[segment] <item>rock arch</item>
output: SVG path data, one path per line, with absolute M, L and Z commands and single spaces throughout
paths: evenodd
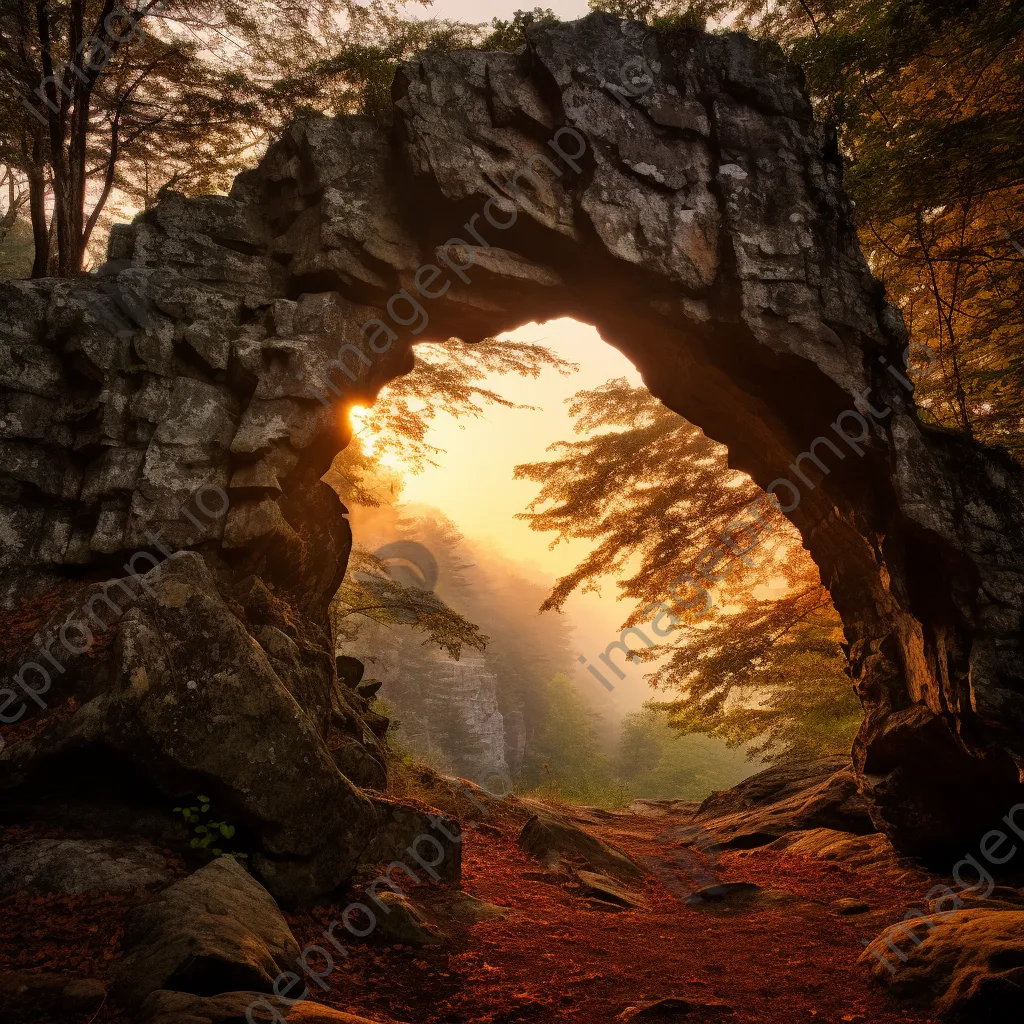
M 834 134 L 814 121 L 798 70 L 742 35 L 659 30 L 597 14 L 568 25 L 533 25 L 520 52 L 428 54 L 401 68 L 394 89 L 394 125 L 384 128 L 357 116 L 296 122 L 226 197 L 163 196 L 154 208 L 112 234 L 109 263 L 89 279 L 3 284 L 3 597 L 9 608 L 119 573 L 132 552 L 198 551 L 203 557 L 177 555 L 165 578 L 218 597 L 268 668 L 303 705 L 319 744 L 330 742 L 331 722 L 366 709 L 336 706 L 325 614 L 351 544 L 344 512 L 320 478 L 347 439 L 341 401 L 368 401 L 389 380 L 410 369 L 412 342 L 454 336 L 472 341 L 532 320 L 568 315 L 591 324 L 635 362 L 653 393 L 729 448 L 731 462 L 765 487 L 784 477 L 801 495 L 776 486 L 844 617 L 853 681 L 867 710 L 854 758 L 878 822 L 908 851 L 960 844 L 1019 799 L 1024 738 L 1022 474 L 1006 455 L 920 424 L 904 373 L 905 328 L 860 254 Z M 139 605 L 120 620 L 112 668 L 78 674 L 87 695 L 164 671 L 123 637 L 128 621 L 141 634 L 157 612 Z M 241 780 L 225 786 L 245 813 L 266 824 L 268 858 L 316 858 L 313 839 L 251 796 Z M 231 508 L 224 517 L 182 514 L 201 485 L 226 490 Z M 0 753 L 0 784 L 14 786 L 27 769 L 22 743 Z M 179 772 L 210 773 L 205 753 L 184 757 L 160 749 Z M 96 721 L 66 727 L 61 744 L 80 743 Z M 13 673 L 33 648 L 28 642 L 7 651 Z M 336 857 L 318 876 L 317 885 L 344 872 Z M 143 720 L 136 708 L 103 741 Z M 171 623 L 172 597 L 155 600 Z

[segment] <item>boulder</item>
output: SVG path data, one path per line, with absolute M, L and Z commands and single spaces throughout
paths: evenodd
M 358 658 L 342 655 L 336 657 L 336 669 L 339 681 L 343 686 L 354 690 L 361 681 L 365 671 L 365 666 Z
M 0 898 L 25 890 L 47 893 L 117 892 L 164 887 L 172 883 L 176 876 L 163 854 L 147 840 L 135 838 L 124 841 L 108 840 L 38 838 L 16 843 L 0 850 Z
M 123 944 L 126 954 L 119 967 L 114 990 L 118 999 L 130 1008 L 138 1007 L 151 992 L 167 988 L 198 995 L 212 995 L 242 989 L 272 992 L 274 979 L 284 970 L 293 969 L 300 950 L 271 895 L 233 858 L 223 856 L 162 892 L 156 899 L 135 909 L 126 921 Z
M 642 869 L 622 851 L 590 834 L 553 811 L 538 809 L 523 828 L 517 844 L 532 857 L 546 864 L 555 864 L 564 860 L 574 865 L 579 864 L 593 871 L 609 875 L 620 882 L 635 883 L 644 875 Z
M 371 840 L 362 851 L 360 863 L 365 869 L 397 861 L 407 864 L 421 880 L 459 885 L 461 878 L 462 850 L 462 832 L 458 823 L 449 818 L 405 805 L 383 796 L 375 796 L 371 798 L 377 815 L 378 826 Z
M 381 1024 L 367 1018 L 305 1000 L 289 1005 L 272 995 L 259 991 L 233 991 L 211 996 L 199 996 L 185 992 L 160 990 L 147 997 L 139 1011 L 137 1024 L 241 1024 L 248 1020 L 261 1024 L 278 1024 L 283 1019 L 292 1024 Z
M 873 978 L 887 986 L 893 995 L 930 1005 L 933 1011 L 960 1024 L 988 1024 L 993 1021 L 1018 1017 L 1024 1010 L 1024 911 L 972 910 L 954 910 L 910 919 L 890 927 L 869 944 L 859 960 L 870 965 Z
M 483 922 L 506 919 L 511 914 L 508 909 L 482 900 L 467 893 L 453 890 L 440 905 L 440 910 L 445 917 L 452 922 L 464 925 L 471 925 Z
M 790 832 L 760 849 L 764 851 L 777 851 L 834 862 L 848 869 L 869 872 L 873 874 L 883 873 L 894 878 L 903 877 L 915 870 L 911 864 L 898 856 L 889 839 L 882 833 L 857 835 L 826 828 Z
M 854 916 L 869 912 L 871 908 L 870 904 L 858 899 L 852 898 L 843 898 L 832 901 L 831 907 L 841 916 Z
M 618 907 L 632 909 L 649 909 L 649 904 L 640 893 L 622 885 L 607 875 L 583 870 L 579 870 L 576 874 L 584 895 Z
M 253 865 L 280 900 L 297 906 L 331 890 L 351 874 L 377 823 L 373 807 L 342 773 L 310 717 L 305 713 L 268 656 L 219 592 L 209 567 L 196 552 L 178 552 L 140 578 L 131 587 L 107 667 L 108 688 L 38 736 L 10 745 L 0 752 L 0 788 L 29 787 L 56 757 L 69 759 L 69 772 L 89 773 L 100 755 L 121 758 L 126 770 L 141 773 L 171 804 L 208 791 L 231 824 L 243 825 L 258 843 Z
M 359 684 L 355 689 L 357 695 L 365 700 L 373 700 L 384 684 L 379 680 L 365 680 Z
M 717 884 L 696 891 L 685 901 L 687 905 L 696 906 L 704 904 L 730 904 L 743 903 L 756 898 L 764 891 L 760 885 L 748 882 L 730 882 Z
M 859 835 L 875 832 L 866 801 L 859 793 L 857 779 L 852 767 L 846 759 L 825 759 L 818 761 L 774 766 L 746 780 L 730 790 L 713 794 L 701 806 L 693 821 L 712 835 L 722 849 L 748 849 L 766 845 L 791 832 L 826 828 Z
M 379 907 L 375 910 L 376 926 L 372 934 L 373 939 L 387 943 L 419 947 L 439 944 L 442 939 L 434 923 L 430 921 L 422 910 L 414 905 L 406 896 L 393 892 L 383 891 L 376 894 L 375 901 Z

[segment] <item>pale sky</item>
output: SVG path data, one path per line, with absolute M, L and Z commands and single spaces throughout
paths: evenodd
M 550 443 L 575 437 L 565 400 L 579 390 L 593 388 L 614 377 L 625 377 L 634 385 L 642 383 L 639 373 L 623 354 L 603 341 L 595 329 L 567 318 L 540 324 L 530 323 L 503 337 L 544 344 L 562 358 L 580 365 L 579 371 L 567 376 L 546 369 L 537 380 L 495 375 L 482 383 L 516 402 L 536 406 L 535 410 L 488 407 L 484 419 L 458 421 L 442 412 L 432 424 L 427 441 L 446 451 L 435 457 L 438 467 L 405 478 L 401 501 L 431 505 L 443 511 L 468 538 L 493 548 L 522 565 L 522 574 L 548 588 L 586 554 L 588 547 L 582 541 L 547 549 L 553 535 L 532 531 L 525 522 L 514 518 L 538 492 L 539 484 L 512 478 L 515 464 L 545 460 Z M 617 636 L 631 606 L 616 600 L 614 581 L 607 582 L 601 594 L 573 595 L 564 608 L 576 628 L 576 655 L 583 654 L 592 664 Z M 654 693 L 643 681 L 643 672 L 651 667 L 625 664 L 626 680 L 612 679 L 616 688 L 610 693 L 578 663 L 574 664 L 579 689 L 612 719 L 638 707 Z
M 510 21 L 516 10 L 531 10 L 537 6 L 552 9 L 561 20 L 572 20 L 586 15 L 589 11 L 586 0 L 486 0 L 482 2 L 475 0 L 436 0 L 428 6 L 418 3 L 407 3 L 406 9 L 410 16 L 467 21 L 472 23 L 489 22 L 495 17 Z

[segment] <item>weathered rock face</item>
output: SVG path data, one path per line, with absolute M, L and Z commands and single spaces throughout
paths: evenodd
M 931 1005 L 942 1017 L 960 1024 L 988 1022 L 1019 1011 L 1024 1003 L 1024 912 L 977 909 L 948 911 L 920 917 L 895 925 L 876 938 L 860 957 L 863 962 L 870 963 L 873 976 L 897 995 Z
M 126 923 L 124 942 L 127 954 L 119 966 L 115 988 L 122 1003 L 135 1009 L 154 991 L 168 989 L 204 995 L 249 988 L 271 993 L 278 973 L 292 968 L 300 949 L 271 896 L 234 859 L 224 856 L 162 892 L 154 901 L 136 908 Z
M 167 197 L 112 239 L 111 262 L 96 278 L 3 285 L 2 557 L 6 605 L 118 574 L 133 551 L 199 550 L 228 608 L 257 589 L 293 610 L 276 623 L 241 624 L 322 735 L 337 715 L 358 733 L 357 716 L 337 707 L 325 609 L 342 573 L 350 538 L 343 510 L 320 478 L 347 437 L 343 405 L 370 400 L 384 383 L 411 368 L 410 344 L 457 335 L 469 342 L 533 319 L 569 315 L 593 324 L 636 363 L 653 393 L 730 448 L 731 463 L 774 491 L 805 539 L 844 619 L 854 679 L 868 714 L 854 752 L 861 786 L 875 800 L 875 820 L 904 848 L 962 844 L 1017 800 L 1024 745 L 1021 640 L 1024 483 L 1015 464 L 964 439 L 923 428 L 900 375 L 906 333 L 860 253 L 833 136 L 814 121 L 798 72 L 743 36 L 657 31 L 596 14 L 573 24 L 531 26 L 523 52 L 428 54 L 400 70 L 392 131 L 358 118 L 314 118 L 294 125 L 227 197 Z M 618 87 L 635 76 L 640 56 L 652 69 L 649 89 Z M 16 672 L 32 645 L 4 649 Z M 81 684 L 55 676 L 50 699 Z M 148 310 L 133 326 L 123 308 Z
M 868 804 L 858 791 L 856 778 L 848 762 L 842 758 L 824 758 L 819 760 L 771 767 L 745 780 L 731 790 L 714 793 L 701 804 L 694 820 L 723 849 L 751 849 L 766 845 L 788 834 L 809 829 L 834 829 L 853 834 L 867 834 L 873 831 Z
M 125 845 L 112 840 L 42 839 L 25 841 L 8 846 L 0 853 L 0 899 L 22 890 L 46 893 L 119 892 L 167 886 L 174 880 L 173 872 L 160 852 L 150 843 L 143 841 Z
M 439 749 L 451 758 L 451 770 L 457 775 L 476 777 L 483 771 L 508 771 L 511 765 L 506 753 L 521 766 L 520 739 L 525 746 L 521 713 L 512 712 L 515 744 L 509 744 L 500 703 L 498 677 L 488 669 L 486 660 L 479 651 L 464 649 L 456 662 L 438 648 L 423 650 L 421 633 L 368 621 L 344 647 L 373 666 L 369 673 L 382 684 L 382 695 L 390 701 L 414 749 Z M 410 671 L 411 661 L 418 667 Z

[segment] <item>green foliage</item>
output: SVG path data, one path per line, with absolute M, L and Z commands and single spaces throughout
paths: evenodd
M 585 703 L 568 675 L 559 672 L 548 681 L 545 694 L 545 711 L 538 733 L 528 748 L 523 774 L 523 786 L 529 791 L 546 798 L 563 800 L 567 802 L 617 806 L 629 801 L 629 791 L 615 780 L 610 760 L 603 751 L 597 730 L 598 716 Z
M 525 32 L 528 25 L 537 22 L 557 23 L 559 19 L 551 9 L 536 7 L 530 11 L 516 10 L 511 21 L 494 18 L 491 23 L 492 31 L 480 44 L 482 49 L 491 50 L 515 51 L 525 44 L 526 40 Z
M 713 791 L 730 788 L 757 770 L 746 750 L 726 750 L 718 740 L 698 735 L 684 736 L 670 725 L 666 712 L 658 708 L 649 706 L 624 718 L 615 761 L 615 773 L 636 798 L 702 800 Z
M 633 606 L 623 625 L 641 628 L 654 646 L 647 648 L 637 636 L 637 658 L 654 666 L 648 678 L 652 686 L 682 694 L 663 705 L 670 725 L 682 733 L 704 733 L 768 758 L 810 755 L 848 749 L 861 715 L 846 675 L 839 618 L 795 529 L 780 513 L 761 503 L 764 524 L 737 541 L 753 551 L 737 560 L 706 603 L 687 609 L 679 602 L 691 597 L 687 587 L 678 600 L 671 596 L 671 584 L 692 569 L 699 555 L 761 493 L 749 478 L 728 468 L 726 449 L 659 402 L 646 389 L 618 379 L 572 397 L 570 410 L 582 439 L 553 443 L 549 461 L 516 466 L 516 476 L 540 482 L 541 490 L 522 515 L 533 529 L 555 533 L 554 543 L 574 539 L 590 540 L 592 549 L 573 571 L 558 580 L 544 607 L 559 609 L 575 590 L 597 590 L 607 577 L 615 578 L 621 597 Z M 661 641 L 647 623 L 660 611 L 672 632 Z
M 226 856 L 241 860 L 247 859 L 248 853 L 226 849 L 221 844 L 234 838 L 237 829 L 225 821 L 215 821 L 211 813 L 212 803 L 206 795 L 196 795 L 196 805 L 185 807 L 174 807 L 174 813 L 180 813 L 187 824 L 193 826 L 194 836 L 190 841 L 190 848 L 204 851 L 215 857 Z

